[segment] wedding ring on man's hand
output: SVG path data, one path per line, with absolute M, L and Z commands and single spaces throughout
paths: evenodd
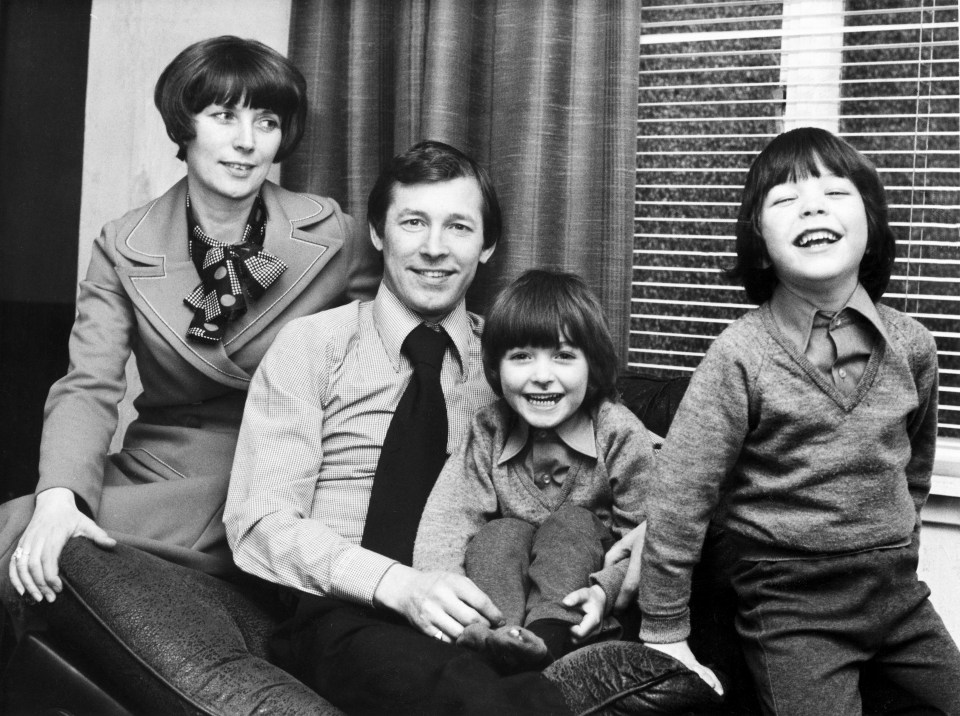
M 19 562 L 21 558 L 26 557 L 28 553 L 23 550 L 21 546 L 18 546 L 15 550 L 12 556 L 13 560 Z
M 439 640 L 442 640 L 444 635 L 442 631 L 438 629 L 434 635 L 434 639 L 435 638 Z

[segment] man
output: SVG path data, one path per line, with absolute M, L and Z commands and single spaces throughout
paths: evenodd
M 474 411 L 494 398 L 484 379 L 480 351 L 481 319 L 465 310 L 464 297 L 479 265 L 491 258 L 500 237 L 501 219 L 496 193 L 484 169 L 457 150 L 438 142 L 425 142 L 394 158 L 373 187 L 367 208 L 372 241 L 384 258 L 384 279 L 374 302 L 351 304 L 292 322 L 275 341 L 251 383 L 224 518 L 237 564 L 246 571 L 297 590 L 298 615 L 282 628 L 277 642 L 290 670 L 349 713 L 568 713 L 583 706 L 584 684 L 569 684 L 569 673 L 596 670 L 596 655 L 589 668 L 557 662 L 558 669 L 502 677 L 480 655 L 452 644 L 471 621 L 499 627 L 503 618 L 494 604 L 466 576 L 421 572 L 408 566 L 423 503 L 444 459 L 467 429 Z M 390 421 L 402 411 L 408 388 L 421 380 L 408 355 L 406 340 L 424 323 L 440 337 L 442 405 L 436 417 L 426 407 L 414 412 L 415 419 Z M 388 469 L 387 463 L 419 440 L 405 432 L 396 447 L 391 432 L 418 428 L 438 416 L 447 425 L 433 442 L 440 458 L 406 457 Z M 612 696 L 606 679 L 590 698 L 601 699 Z M 431 476 L 417 477 L 420 463 L 432 461 Z M 610 657 L 623 662 L 625 647 L 622 643 Z

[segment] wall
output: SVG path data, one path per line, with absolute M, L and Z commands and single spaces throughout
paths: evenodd
M 931 588 L 931 600 L 956 642 L 960 644 L 960 561 L 960 495 L 941 495 L 931 495 L 923 510 L 923 526 L 921 532 L 920 560 L 918 574 Z
M 0 215 L 0 482 L 0 501 L 33 491 L 36 481 L 43 407 L 48 387 L 67 370 L 67 338 L 73 318 L 78 221 L 80 208 L 83 127 L 90 6 L 89 0 L 3 0 L 0 4 Z

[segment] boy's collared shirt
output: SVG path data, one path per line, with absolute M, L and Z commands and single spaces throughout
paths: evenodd
M 886 342 L 891 342 L 876 308 L 863 286 L 859 283 L 843 308 L 834 313 L 822 311 L 815 305 L 791 291 L 781 283 L 776 286 L 770 301 L 771 312 L 779 328 L 807 357 L 819 370 L 832 379 L 837 388 L 847 394 L 852 394 L 860 381 L 878 336 Z
M 593 421 L 585 411 L 579 409 L 575 414 L 553 429 L 533 429 L 523 420 L 515 419 L 498 461 L 499 466 L 519 457 L 522 462 L 522 469 L 540 489 L 549 495 L 562 491 L 564 481 L 578 455 L 595 460 L 597 456 L 595 431 Z

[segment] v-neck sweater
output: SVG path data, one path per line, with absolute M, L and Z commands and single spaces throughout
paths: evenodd
M 679 641 L 689 634 L 688 604 L 692 569 L 699 558 L 708 525 L 712 518 L 749 549 L 742 556 L 759 559 L 811 558 L 908 544 L 919 525 L 919 512 L 929 493 L 937 430 L 937 359 L 934 338 L 917 321 L 885 305 L 876 305 L 890 341 L 878 340 L 855 392 L 844 395 L 777 326 L 767 303 L 730 325 L 712 345 L 693 376 L 658 459 L 658 476 L 651 495 L 640 591 L 643 625 L 640 638 L 654 642 Z
M 455 454 L 449 458 L 435 485 L 423 513 L 414 550 L 414 566 L 423 569 L 448 571 L 463 574 L 467 542 L 489 521 L 501 517 L 517 518 L 539 527 L 560 506 L 570 504 L 587 508 L 619 538 L 645 519 L 645 500 L 654 471 L 652 438 L 637 417 L 623 405 L 604 401 L 593 416 L 597 457 L 591 458 L 580 453 L 572 453 L 573 461 L 560 492 L 553 494 L 540 490 L 522 460 L 499 461 L 515 418 L 505 400 L 501 399 L 478 412 L 468 433 Z M 626 560 L 590 575 L 590 582 L 602 587 L 607 596 L 607 608 L 612 607 L 623 580 L 627 564 Z

